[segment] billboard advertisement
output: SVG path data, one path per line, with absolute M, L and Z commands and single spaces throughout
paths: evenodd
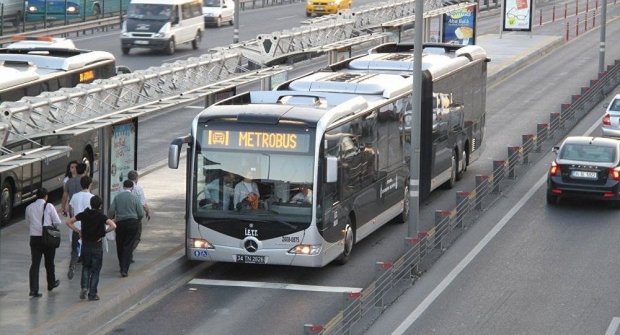
M 110 170 L 110 205 L 116 195 L 123 190 L 122 184 L 127 178 L 128 172 L 136 169 L 137 161 L 137 154 L 136 150 L 137 144 L 137 119 L 132 119 L 127 122 L 116 124 L 112 126 L 112 133 L 109 172 Z
M 443 30 L 442 42 L 449 43 L 465 45 L 471 45 L 475 44 L 476 8 L 475 4 L 470 6 L 464 7 L 443 15 Z
M 533 8 L 531 0 L 504 0 L 503 13 L 503 24 L 502 31 L 532 31 L 532 20 Z

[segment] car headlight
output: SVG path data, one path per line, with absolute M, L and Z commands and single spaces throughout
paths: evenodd
M 313 2 L 311 1 L 307 1 L 307 5 L 313 5 Z
M 69 6 L 68 8 L 67 6 L 67 13 L 77 13 L 78 11 L 77 7 L 73 6 Z
M 28 10 L 28 12 L 34 13 L 38 11 L 38 8 L 35 6 L 29 6 L 27 10 Z

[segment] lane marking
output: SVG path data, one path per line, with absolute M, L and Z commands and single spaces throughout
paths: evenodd
M 241 281 L 218 280 L 204 279 L 193 279 L 188 282 L 188 284 L 193 285 L 220 286 L 242 287 L 259 288 L 276 289 L 289 290 L 304 291 L 321 292 L 336 293 L 361 292 L 363 288 L 328 286 L 304 285 L 281 283 L 269 283 L 263 282 Z
M 299 16 L 294 15 L 293 16 L 289 16 L 277 18 L 276 20 L 285 20 L 298 17 Z
M 186 108 L 197 109 L 205 109 L 205 107 L 201 106 L 195 106 L 189 105 L 191 106 L 186 106 Z
M 620 325 L 620 317 L 613 317 L 611 322 L 609 326 L 606 331 L 605 335 L 615 335 Z
M 482 250 L 499 232 L 537 191 L 546 182 L 547 176 L 546 171 L 541 178 L 534 185 L 506 214 L 484 237 L 433 290 L 403 321 L 391 334 L 394 335 L 403 335 L 422 314 L 473 260 Z M 594 131 L 594 129 L 600 126 L 600 122 L 596 121 L 583 135 L 590 134 Z

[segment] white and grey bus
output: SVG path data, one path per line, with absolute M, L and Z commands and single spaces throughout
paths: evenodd
M 97 79 L 103 79 L 115 76 L 117 72 L 115 57 L 108 52 L 83 50 L 70 46 L 62 46 L 50 39 L 50 45 L 33 43 L 16 44 L 7 48 L 0 49 L 0 102 L 16 101 L 24 97 L 35 97 L 46 91 L 55 91 L 64 87 L 74 87 L 81 83 L 89 83 Z M 97 132 L 93 131 L 74 136 L 61 134 L 41 133 L 24 134 L 12 132 L 9 128 L 1 133 L 6 135 L 0 144 L 0 160 L 6 160 L 18 153 L 32 152 L 44 147 L 67 146 L 73 148 L 68 155 L 58 156 L 52 160 L 36 160 L 28 164 L 24 164 L 12 169 L 2 169 L 0 176 L 0 225 L 7 224 L 11 219 L 14 207 L 27 203 L 35 198 L 36 192 L 40 187 L 46 187 L 50 192 L 63 186 L 62 182 L 68 161 L 76 160 L 84 162 L 90 166 L 94 165 L 98 150 Z M 90 168 L 91 177 L 93 172 Z
M 335 260 L 343 264 L 349 259 L 355 244 L 389 221 L 406 219 L 406 197 L 409 172 L 410 131 L 406 116 L 411 113 L 412 78 L 410 74 L 383 73 L 370 69 L 364 71 L 342 64 L 287 81 L 275 90 L 243 93 L 210 106 L 194 119 L 190 135 L 175 139 L 169 147 L 169 167 L 178 168 L 182 143 L 188 143 L 187 158 L 186 255 L 192 260 L 321 267 Z M 422 94 L 422 163 L 429 191 L 443 184 L 452 187 L 459 172 L 456 157 L 465 150 L 468 134 L 465 118 L 466 104 L 475 101 L 479 120 L 484 120 L 484 97 L 472 98 L 462 94 L 486 94 L 486 54 L 480 47 L 471 47 L 469 52 L 448 52 L 442 58 L 426 54 Z M 472 76 L 473 67 L 481 73 Z M 466 86 L 478 86 L 474 91 Z

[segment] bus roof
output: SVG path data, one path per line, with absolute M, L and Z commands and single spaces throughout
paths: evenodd
M 40 75 L 36 72 L 33 66 L 25 66 L 20 69 L 19 68 L 0 65 L 0 78 L 2 78 L 0 81 L 0 90 L 10 88 L 39 79 Z
M 11 49 L 5 48 L 0 50 L 0 62 L 4 62 L 3 66 L 8 66 L 11 64 L 30 64 L 36 66 L 38 73 L 40 69 L 45 69 L 59 71 L 68 71 L 81 68 L 93 64 L 101 62 L 115 61 L 115 57 L 111 53 L 103 51 L 93 51 L 74 49 L 38 48 Z

